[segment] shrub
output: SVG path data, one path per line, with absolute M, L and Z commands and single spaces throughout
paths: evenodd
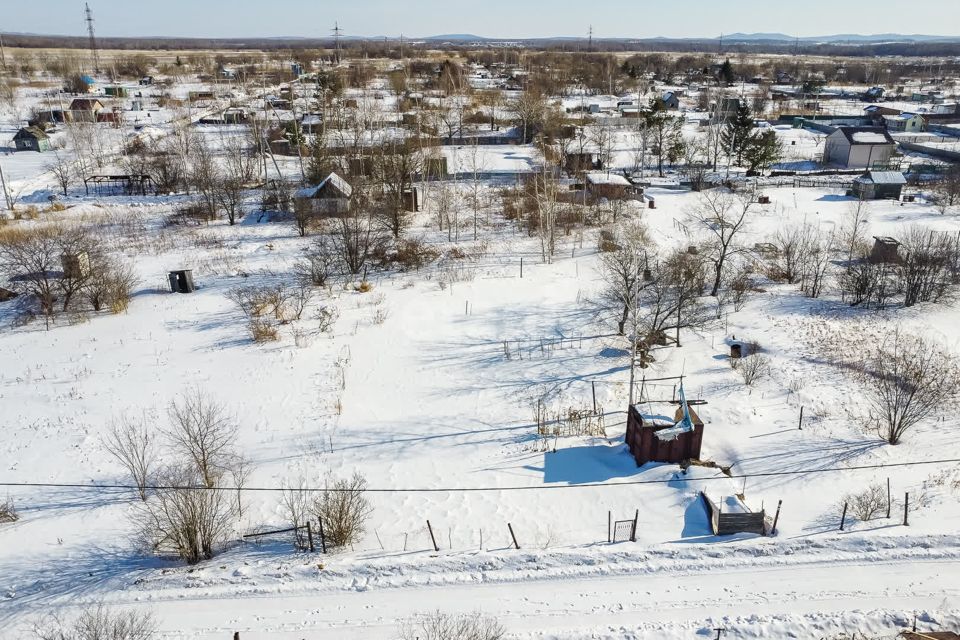
M 499 640 L 504 637 L 506 632 L 502 625 L 494 617 L 484 616 L 479 613 L 451 615 L 437 611 L 413 621 L 409 621 L 403 625 L 399 636 L 401 640 Z
M 396 242 L 396 249 L 394 254 L 387 259 L 397 265 L 403 270 L 418 270 L 437 259 L 440 254 L 438 250 L 422 241 L 417 239 L 402 239 Z
M 355 290 L 361 293 L 366 293 L 373 290 L 373 284 L 365 280 L 354 286 Z
M 880 514 L 886 512 L 887 502 L 886 488 L 878 482 L 859 492 L 847 494 L 842 501 L 848 505 L 848 512 L 859 520 L 864 522 L 872 520 Z M 842 511 L 842 503 L 840 507 Z
M 56 616 L 52 616 L 34 625 L 33 635 L 40 640 L 148 640 L 156 636 L 157 624 L 150 612 L 114 611 L 107 608 L 101 603 L 94 608 L 85 610 L 72 622 L 68 622 Z
M 8 497 L 5 502 L 0 503 L 0 524 L 11 523 L 15 522 L 19 520 L 19 515 L 11 498 Z
M 317 310 L 316 318 L 319 322 L 319 328 L 320 332 L 325 333 L 331 331 L 336 322 L 339 317 L 339 312 L 337 308 L 332 306 L 323 306 Z
M 367 484 L 365 478 L 356 472 L 350 479 L 338 479 L 318 497 L 313 506 L 314 515 L 322 519 L 325 536 L 329 545 L 335 547 L 344 547 L 360 540 L 365 530 L 365 524 L 372 512 L 372 507 L 364 494 Z
M 256 343 L 264 343 L 279 340 L 279 333 L 276 327 L 269 322 L 258 318 L 253 318 L 248 323 L 248 328 L 252 340 Z
M 740 374 L 744 381 L 745 385 L 751 386 L 757 381 L 769 375 L 770 371 L 770 364 L 769 359 L 765 356 L 754 353 L 743 358 L 731 360 L 731 367 Z

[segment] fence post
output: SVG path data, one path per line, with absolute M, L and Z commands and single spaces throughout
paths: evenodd
M 777 529 L 777 525 L 781 509 L 782 503 L 782 499 L 778 501 L 778 506 L 776 511 L 775 516 L 771 530 L 771 535 L 776 535 Z
M 800 430 L 802 430 L 803 415 L 804 411 L 804 407 L 802 406 L 801 406 L 799 415 L 798 428 Z
M 887 479 L 887 499 L 888 497 L 887 514 L 886 516 L 888 520 L 891 516 L 891 508 L 892 504 L 891 495 L 891 484 L 889 476 Z
M 322 518 L 318 516 L 318 520 L 320 537 L 322 551 L 325 555 L 327 553 L 324 530 L 322 522 Z
M 846 513 L 847 515 L 848 503 L 844 502 L 843 510 L 841 520 L 840 527 L 840 531 L 844 530 L 845 521 Z
M 596 395 L 595 381 L 591 381 L 592 393 L 593 409 L 594 415 L 597 412 Z
M 435 552 L 439 551 L 429 519 L 426 522 Z
M 905 495 L 904 509 L 903 524 L 905 526 L 909 526 L 908 518 L 909 502 L 909 494 L 908 491 Z
M 631 542 L 636 542 L 636 534 L 639 512 L 638 508 L 635 513 L 635 517 L 632 525 L 631 532 Z
M 311 523 L 310 524 L 309 519 L 306 526 L 307 528 L 308 540 L 309 548 L 310 552 L 315 552 Z
M 609 509 L 608 512 L 608 543 L 611 543 L 612 537 L 612 513 Z
M 522 280 L 523 276 L 523 257 L 521 257 L 520 260 L 520 277 Z
M 520 548 L 517 542 L 512 526 L 512 524 L 508 522 L 508 528 L 510 532 L 513 542 L 515 549 L 519 550 Z

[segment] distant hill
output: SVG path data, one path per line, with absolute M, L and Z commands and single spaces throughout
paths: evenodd
M 485 41 L 490 39 L 485 37 L 471 34 L 443 34 L 439 35 L 429 36 L 422 39 L 432 41 L 436 40 L 453 42 L 456 41 L 465 41 L 469 42 L 480 41 Z
M 939 36 L 916 34 L 909 35 L 892 33 L 867 35 L 863 34 L 841 34 L 818 36 L 796 37 L 781 33 L 735 33 L 722 36 L 723 40 L 729 42 L 793 42 L 798 41 L 808 43 L 860 43 L 864 44 L 873 43 L 904 42 L 950 42 L 960 40 L 958 36 Z M 713 38 L 717 41 L 721 38 Z

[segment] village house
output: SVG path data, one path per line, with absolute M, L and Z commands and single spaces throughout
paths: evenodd
M 96 122 L 98 113 L 104 109 L 103 103 L 94 98 L 76 98 L 71 103 L 69 109 L 73 121 L 84 122 Z
M 926 127 L 926 122 L 920 114 L 906 113 L 895 115 L 886 115 L 882 116 L 882 122 L 889 132 L 905 132 L 907 133 L 924 131 Z
M 903 187 L 906 183 L 906 179 L 900 171 L 869 171 L 854 180 L 852 190 L 854 195 L 862 200 L 891 199 L 900 200 Z
M 669 91 L 664 93 L 661 97 L 661 101 L 665 109 L 670 110 L 678 110 L 680 105 L 679 101 L 679 97 L 674 91 Z
M 13 139 L 16 150 L 21 151 L 31 151 L 42 152 L 50 149 L 50 140 L 48 135 L 39 127 L 23 127 L 15 135 Z
M 588 173 L 586 176 L 586 188 L 589 194 L 594 198 L 605 198 L 611 200 L 617 200 L 624 199 L 633 188 L 632 184 L 622 175 L 613 173 Z
M 888 164 L 896 149 L 896 143 L 885 128 L 879 127 L 840 127 L 826 137 L 823 159 L 824 163 L 849 168 L 868 168 Z
M 301 189 L 295 193 L 295 207 L 298 214 L 329 216 L 342 216 L 348 214 L 350 210 L 352 192 L 353 190 L 350 184 L 337 174 L 332 172 L 322 181 L 318 185 Z

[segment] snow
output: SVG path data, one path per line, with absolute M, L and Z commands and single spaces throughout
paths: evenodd
M 887 138 L 882 133 L 868 132 L 856 132 L 852 134 L 853 141 L 856 143 L 869 144 L 884 144 L 887 142 Z
M 958 467 L 954 462 L 871 470 L 871 465 L 953 458 L 958 442 L 956 418 L 922 425 L 895 449 L 862 430 L 846 410 L 858 402 L 845 373 L 827 362 L 823 350 L 828 330 L 863 336 L 894 323 L 936 336 L 956 353 L 956 308 L 930 305 L 876 314 L 850 308 L 836 297 L 808 300 L 793 286 L 767 282 L 746 306 L 699 332 L 684 332 L 684 347 L 654 348 L 649 378 L 684 375 L 690 397 L 705 397 L 703 458 L 731 468 L 733 479 L 714 467 L 636 466 L 623 444 L 630 347 L 593 304 L 601 287 L 595 229 L 562 237 L 556 257 L 544 262 L 538 242 L 491 212 L 475 243 L 466 225 L 460 232 L 465 259 L 446 258 L 416 273 L 369 273 L 373 291 L 361 294 L 347 282 L 323 291 L 297 324 L 281 327 L 281 341 L 260 347 L 246 339 L 243 319 L 224 295 L 235 286 L 281 281 L 312 239 L 299 237 L 288 222 L 251 214 L 233 228 L 219 221 L 202 228 L 169 228 L 163 221 L 183 196 L 93 200 L 73 192 L 66 211 L 44 216 L 100 220 L 111 251 L 133 261 L 142 281 L 128 313 L 73 322 L 65 317 L 47 332 L 38 322 L 16 327 L 0 305 L 0 432 L 0 481 L 78 483 L 76 488 L 9 488 L 23 519 L 0 527 L 0 638 L 20 638 L 39 613 L 71 611 L 94 600 L 156 612 L 164 638 L 272 637 L 392 638 L 399 619 L 433 610 L 483 611 L 500 619 L 514 638 L 708 637 L 718 625 L 741 637 L 821 637 L 845 631 L 888 633 L 905 625 L 914 610 L 927 628 L 960 624 Z M 131 543 L 135 497 L 125 491 L 87 491 L 87 485 L 115 483 L 123 477 L 99 442 L 111 418 L 125 412 L 145 413 L 160 426 L 169 400 L 196 386 L 227 407 L 239 425 L 239 446 L 255 464 L 250 486 L 278 487 L 301 476 L 319 487 L 327 474 L 362 472 L 372 488 L 400 491 L 369 494 L 374 510 L 365 538 L 351 549 L 325 556 L 294 553 L 288 538 L 236 544 L 215 559 L 190 568 L 145 554 Z M 853 201 L 838 189 L 773 187 L 742 238 L 749 247 L 788 225 L 805 222 L 838 232 Z M 497 175 L 534 170 L 539 158 L 532 145 L 443 147 L 452 173 L 484 175 L 489 203 L 496 203 Z M 917 507 L 907 528 L 895 517 L 837 527 L 843 496 L 889 477 L 898 497 L 908 490 Z M 725 512 L 744 501 L 771 514 L 783 500 L 777 536 L 713 537 L 699 491 L 723 497 Z M 656 211 L 631 202 L 623 215 L 642 218 L 659 244 L 681 248 L 697 241 L 679 228 L 698 195 L 655 186 Z M 897 237 L 911 224 L 957 234 L 960 221 L 921 202 L 869 204 L 869 234 Z M 530 413 L 541 400 L 552 414 L 593 407 L 593 392 L 604 419 L 602 435 L 539 439 Z M 29 200 L 54 189 L 40 153 L 0 156 L 5 174 Z M 748 388 L 727 363 L 730 341 L 758 340 L 774 374 Z M 253 493 L 238 532 L 285 522 L 275 493 Z M 423 184 L 427 209 L 409 233 L 446 251 L 454 246 L 432 221 L 430 184 Z M 168 294 L 164 274 L 173 267 L 193 268 L 198 290 L 190 295 Z M 814 155 L 823 135 L 778 127 L 776 135 L 799 142 L 795 163 Z M 607 543 L 607 521 L 631 519 L 640 508 L 636 542 Z M 636 142 L 631 131 L 617 132 L 613 166 L 632 167 Z M 320 334 L 313 316 L 319 304 L 337 305 L 341 315 L 331 334 Z M 243 127 L 196 127 L 216 147 Z M 304 346 L 294 346 L 294 327 L 312 336 Z M 434 551 L 425 521 L 434 528 L 440 551 Z M 277 159 L 292 174 L 296 159 Z M 522 548 L 513 550 L 509 522 Z

